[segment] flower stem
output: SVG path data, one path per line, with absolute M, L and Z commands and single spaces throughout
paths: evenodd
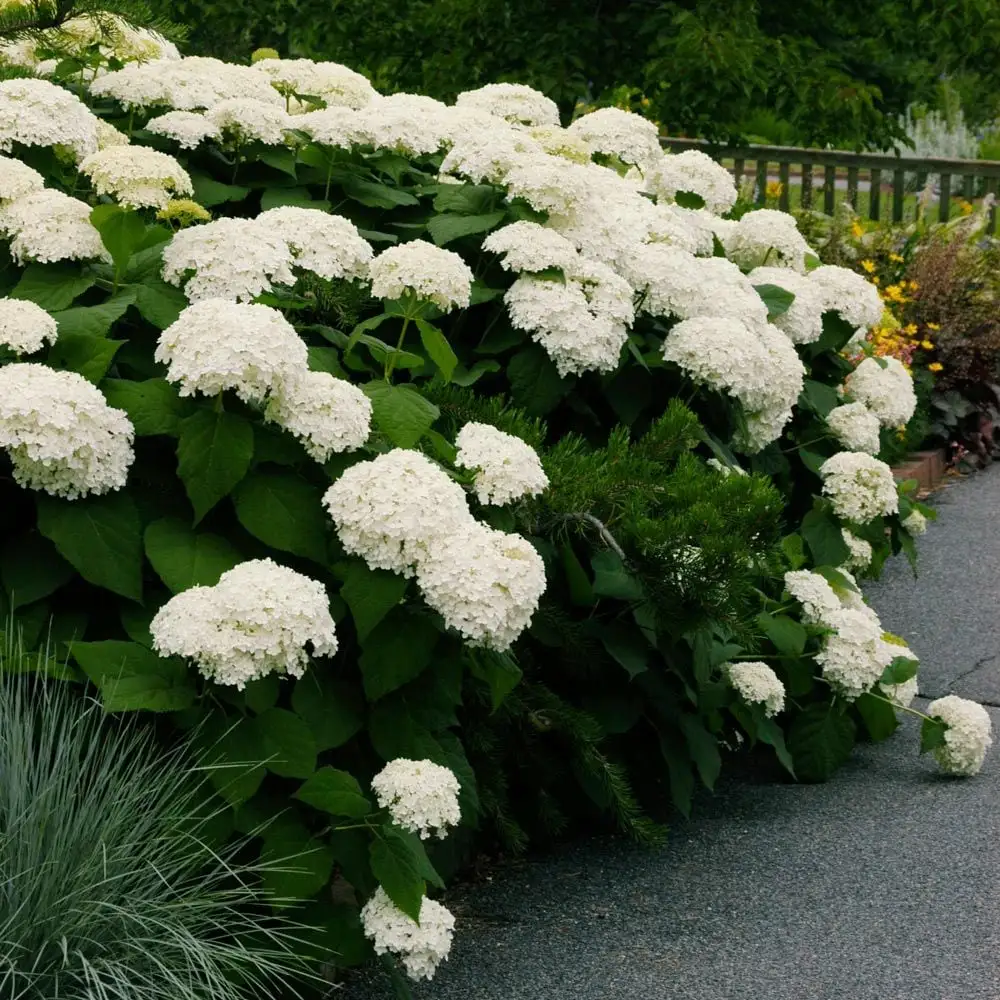
M 403 319 L 403 325 L 397 343 L 395 350 L 388 358 L 386 362 L 384 377 L 386 382 L 389 382 L 395 365 L 397 354 L 401 352 L 410 320 L 410 316 L 406 315 Z

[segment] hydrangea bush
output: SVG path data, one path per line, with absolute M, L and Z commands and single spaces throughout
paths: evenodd
M 112 712 L 150 710 L 199 735 L 213 755 L 212 781 L 237 832 L 259 831 L 263 857 L 299 857 L 299 867 L 270 872 L 279 895 L 301 899 L 344 965 L 390 951 L 413 977 L 430 976 L 449 950 L 455 920 L 425 893 L 479 843 L 515 847 L 594 819 L 649 839 L 665 787 L 675 807 L 688 812 L 696 782 L 714 785 L 728 744 L 767 745 L 798 779 L 826 779 L 860 736 L 884 739 L 914 696 L 916 660 L 865 605 L 853 576 L 912 546 L 929 513 L 877 458 L 879 428 L 906 421 L 912 400 L 905 370 L 871 357 L 854 368 L 845 349 L 881 317 L 881 302 L 853 272 L 817 264 L 790 217 L 767 210 L 726 220 L 737 194 L 727 171 L 700 154 L 663 155 L 647 121 L 607 108 L 562 128 L 554 103 L 527 87 L 499 83 L 462 95 L 453 107 L 416 94 L 381 95 L 346 66 L 265 58 L 245 67 L 163 51 L 132 56 L 98 38 L 73 63 L 46 63 L 61 39 L 41 36 L 17 58 L 39 76 L 0 82 L 0 332 L 3 342 L 0 442 L 9 463 L 1 580 L 29 643 L 50 632 Z M 924 742 L 948 771 L 975 772 L 990 738 L 979 717 L 950 703 L 925 720 Z

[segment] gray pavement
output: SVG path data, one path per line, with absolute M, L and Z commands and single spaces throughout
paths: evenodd
M 979 777 L 969 780 L 941 778 L 931 760 L 917 755 L 918 727 L 908 721 L 886 744 L 859 747 L 848 765 L 828 785 L 756 784 L 731 779 L 697 805 L 692 821 L 675 823 L 665 848 L 649 852 L 617 840 L 594 840 L 537 860 L 499 868 L 487 882 L 454 890 L 446 900 L 458 919 L 453 955 L 432 982 L 413 990 L 420 1000 L 1000 1000 L 1000 747 L 995 747 Z M 941 515 L 923 541 L 919 583 L 903 560 L 896 560 L 869 593 L 887 628 L 905 635 L 922 659 L 922 695 L 954 693 L 1000 704 L 1000 469 L 948 487 L 936 500 Z M 386 1000 L 393 995 L 379 973 L 350 982 L 341 1000 Z M 996 733 L 1000 711 L 991 709 Z

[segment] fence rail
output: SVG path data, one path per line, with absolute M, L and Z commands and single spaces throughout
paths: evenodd
M 800 168 L 795 177 L 801 187 L 801 206 L 812 209 L 817 179 L 822 193 L 824 212 L 831 215 L 835 207 L 838 173 L 846 173 L 846 197 L 856 211 L 861 211 L 858 202 L 860 171 L 866 171 L 869 188 L 868 215 L 873 221 L 881 218 L 883 192 L 891 197 L 891 216 L 893 221 L 903 221 L 907 176 L 916 174 L 916 188 L 923 191 L 930 175 L 939 175 L 938 219 L 946 222 L 950 216 L 952 197 L 959 196 L 968 200 L 992 194 L 996 198 L 1000 182 L 1000 162 L 951 158 L 904 158 L 889 154 L 857 153 L 836 150 L 760 145 L 729 147 L 714 145 L 704 140 L 665 137 L 660 140 L 665 148 L 677 152 L 694 149 L 703 151 L 720 161 L 731 161 L 736 183 L 752 173 L 746 167 L 752 162 L 756 202 L 764 204 L 770 169 L 776 164 L 780 183 L 779 208 L 789 210 L 792 166 Z M 992 234 L 996 229 L 996 206 L 991 204 L 987 229 Z

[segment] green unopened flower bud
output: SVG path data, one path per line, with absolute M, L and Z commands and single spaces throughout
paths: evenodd
M 252 65 L 264 59 L 280 59 L 280 55 L 276 49 L 266 47 L 257 49 L 251 54 L 250 61 Z

